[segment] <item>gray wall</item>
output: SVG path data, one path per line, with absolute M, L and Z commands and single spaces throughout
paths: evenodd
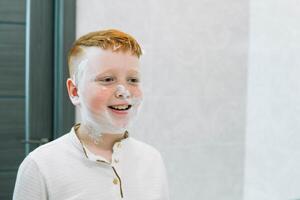
M 275 1 L 271 0 L 251 0 L 250 25 L 250 41 L 248 75 L 247 131 L 246 147 L 245 190 L 245 200 L 283 200 L 300 199 L 300 134 L 300 78 L 300 10 L 300 1 L 296 0 Z
M 87 1 L 77 0 L 77 36 L 92 31 L 105 28 L 118 28 L 135 36 L 141 43 L 146 53 L 142 59 L 145 99 L 143 110 L 136 126 L 132 132 L 132 136 L 151 144 L 161 151 L 164 157 L 168 172 L 172 200 L 193 200 L 198 199 L 221 200 L 242 200 L 244 162 L 247 70 L 249 1 L 243 0 L 230 0 L 222 1 L 214 0 L 188 1 L 170 0 L 166 1 L 150 0 L 105 1 L 93 0 Z
M 161 151 L 165 159 L 168 172 L 172 200 L 186 199 L 233 200 L 267 200 L 300 199 L 300 161 L 299 157 L 300 147 L 300 117 L 300 83 L 299 79 L 300 49 L 300 2 L 296 0 L 277 1 L 269 0 L 228 0 L 224 1 L 210 0 L 170 1 L 146 0 L 108 1 L 90 0 L 88 4 L 85 0 L 77 0 L 77 36 L 92 31 L 105 28 L 118 28 L 135 36 L 141 43 L 146 53 L 141 60 L 144 77 L 145 104 L 138 123 L 132 132 L 132 136 L 151 144 Z

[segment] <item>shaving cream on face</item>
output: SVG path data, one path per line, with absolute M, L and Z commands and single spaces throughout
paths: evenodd
M 121 101 L 123 103 L 125 102 L 131 106 L 126 115 L 118 116 L 111 111 L 108 105 L 103 105 L 103 109 L 99 112 L 91 106 L 89 101 L 87 99 L 82 93 L 87 92 L 90 88 L 86 87 L 87 82 L 90 81 L 87 77 L 87 73 L 92 73 L 87 71 L 88 59 L 84 59 L 78 66 L 78 71 L 74 78 L 76 83 L 78 87 L 78 91 L 80 104 L 80 108 L 82 120 L 82 124 L 89 134 L 93 139 L 95 143 L 99 142 L 102 134 L 121 134 L 128 130 L 137 117 L 142 103 L 142 97 L 132 97 L 132 94 L 128 91 L 124 85 L 119 84 L 112 88 L 107 88 L 106 86 L 100 85 L 97 86 L 97 93 L 105 95 L 109 94 L 113 95 L 116 99 L 115 102 Z M 112 89 L 111 94 L 106 92 Z M 102 101 L 97 104 L 103 103 Z M 104 102 L 108 104 L 110 102 Z
M 83 118 L 82 122 L 85 127 L 90 135 L 94 140 L 99 142 L 100 138 L 102 134 L 121 134 L 123 133 L 131 127 L 133 123 L 137 118 L 141 105 L 142 100 L 138 98 L 135 98 L 127 102 L 131 105 L 131 107 L 127 112 L 129 113 L 121 118 L 119 118 L 115 117 L 108 109 L 101 113 L 97 115 L 94 114 L 87 109 L 85 108 L 82 109 L 82 114 Z
M 81 80 L 83 75 L 84 75 L 84 69 L 86 68 L 88 61 L 88 59 L 85 59 L 83 60 L 79 63 L 77 68 L 73 76 L 73 79 L 77 87 L 79 84 L 79 80 Z
M 120 89 L 121 88 L 126 88 L 123 86 L 119 88 L 119 84 L 116 89 L 116 95 L 121 95 L 121 99 L 131 106 L 126 115 L 119 117 L 114 114 L 110 111 L 108 107 L 103 112 L 96 114 L 90 110 L 86 107 L 86 103 L 82 100 L 81 105 L 82 123 L 87 130 L 90 135 L 96 143 L 98 143 L 102 134 L 121 134 L 130 128 L 135 120 L 136 120 L 141 107 L 142 102 L 142 98 L 127 98 L 131 95 L 128 90 Z
M 130 92 L 122 85 L 117 85 L 116 88 L 116 96 L 120 96 L 125 99 L 130 97 Z

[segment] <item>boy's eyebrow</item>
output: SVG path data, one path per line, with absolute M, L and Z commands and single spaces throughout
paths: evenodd
M 106 73 L 110 73 L 114 71 L 112 70 L 108 70 L 106 71 L 105 71 L 99 74 L 95 75 L 95 79 L 98 79 L 102 77 L 103 75 L 104 77 Z M 127 72 L 131 75 L 136 75 L 140 76 L 140 72 L 137 70 L 130 70 Z
M 134 73 L 135 74 L 140 75 L 140 72 L 137 70 L 129 70 L 130 73 Z
M 100 78 L 106 74 L 108 73 L 112 73 L 114 71 L 110 69 L 108 70 L 107 70 L 103 72 L 97 74 L 96 73 L 94 77 L 96 78 L 94 79 Z
M 95 75 L 94 81 L 95 80 L 101 79 L 104 75 L 105 76 L 102 72 L 101 74 Z

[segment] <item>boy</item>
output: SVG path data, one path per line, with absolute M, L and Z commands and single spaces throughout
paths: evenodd
M 168 188 L 164 165 L 159 152 L 152 147 L 129 136 L 127 129 L 137 115 L 142 101 L 143 96 L 140 85 L 140 75 L 139 58 L 142 54 L 140 46 L 132 36 L 117 30 L 105 30 L 87 34 L 78 39 L 70 50 L 68 60 L 70 76 L 66 83 L 69 95 L 73 104 L 79 108 L 81 115 L 81 123 L 74 126 L 69 133 L 55 140 L 36 149 L 27 156 L 19 167 L 13 198 L 15 200 L 92 200 L 96 199 L 101 200 L 125 199 L 130 200 L 168 200 Z

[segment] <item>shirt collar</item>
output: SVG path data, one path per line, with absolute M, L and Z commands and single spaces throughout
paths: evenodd
M 79 128 L 81 124 L 80 123 L 76 123 L 72 128 L 74 131 L 78 139 L 79 139 L 77 135 L 77 131 Z M 124 137 L 116 141 L 117 142 L 121 141 L 128 138 L 129 136 L 129 132 L 126 130 L 123 136 Z
M 71 130 L 71 134 L 73 134 L 75 138 L 77 146 L 80 146 L 86 158 L 93 161 L 99 161 L 103 162 L 103 161 L 108 163 L 108 161 L 107 161 L 103 158 L 101 156 L 95 155 L 87 149 L 80 139 L 79 138 L 77 134 L 77 130 L 79 129 L 80 125 L 80 123 L 76 123 L 72 128 Z M 116 150 L 115 146 L 118 145 L 124 141 L 129 138 L 129 132 L 126 130 L 122 138 L 116 141 L 113 147 L 113 151 L 115 151 Z

